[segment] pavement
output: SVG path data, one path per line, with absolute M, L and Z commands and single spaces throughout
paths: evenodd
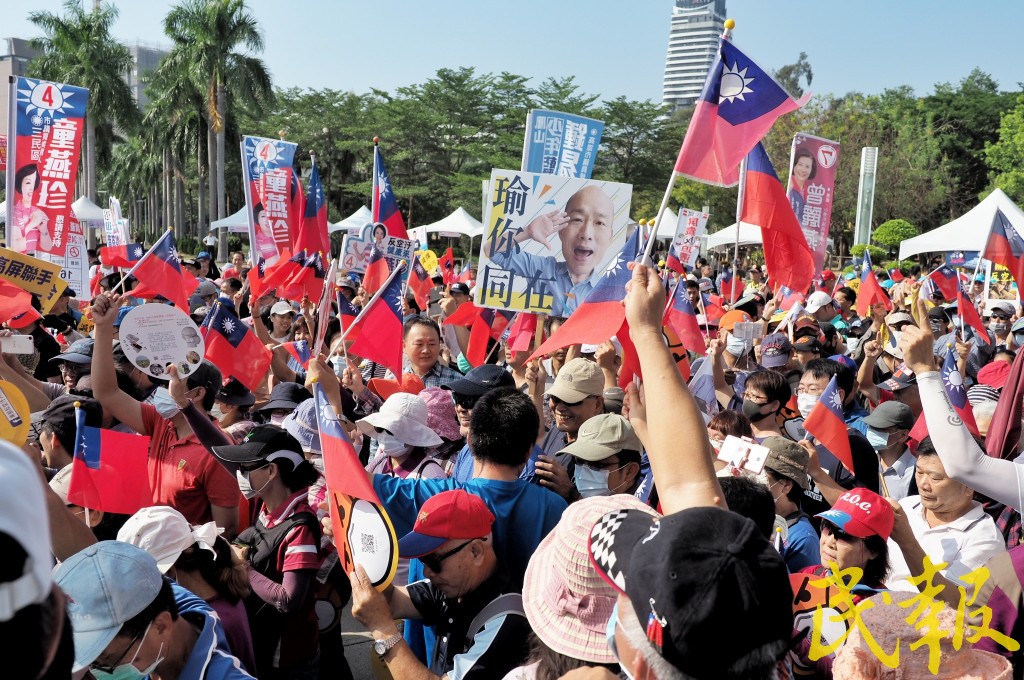
M 342 626 L 342 636 L 345 648 L 345 655 L 355 680 L 375 680 L 371 666 L 371 660 L 374 653 L 372 646 L 372 637 L 365 627 L 353 618 L 351 612 L 351 601 L 343 609 Z

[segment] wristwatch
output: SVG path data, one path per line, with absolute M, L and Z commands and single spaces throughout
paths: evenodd
M 388 638 L 374 641 L 373 647 L 379 658 L 383 663 L 385 654 L 403 639 L 402 634 L 395 634 Z

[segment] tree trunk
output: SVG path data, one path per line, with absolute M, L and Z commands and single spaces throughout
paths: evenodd
M 221 122 L 221 126 L 216 136 L 217 146 L 217 193 L 218 219 L 226 218 L 225 173 L 226 158 L 225 151 L 226 123 L 226 92 L 223 82 L 217 82 L 217 109 Z M 222 229 L 219 236 L 218 252 L 221 256 L 228 251 L 228 229 Z
M 203 145 L 200 139 L 197 145 L 197 170 L 198 186 L 197 195 L 198 199 L 197 224 L 197 230 L 201 231 L 209 228 L 206 217 L 205 192 L 205 182 L 206 178 L 204 166 L 204 158 Z
M 173 215 L 171 211 L 172 205 L 172 190 L 170 164 L 170 150 L 164 149 L 162 156 L 163 163 L 162 184 L 162 205 L 163 227 L 172 226 Z
M 92 116 L 86 115 L 86 170 L 85 174 L 86 186 L 86 195 L 91 202 L 96 203 L 96 179 L 95 174 L 96 170 L 95 159 L 95 127 Z M 87 236 L 87 248 L 96 248 L 96 237 L 95 230 L 87 226 L 84 229 Z
M 212 121 L 207 120 L 207 178 L 209 183 L 208 190 L 208 218 L 212 223 L 217 213 L 217 200 L 215 174 L 215 166 L 217 162 L 216 147 L 216 138 L 213 128 Z
M 175 220 L 179 229 L 183 230 L 183 233 L 190 233 L 188 227 L 186 218 L 185 201 L 185 187 L 183 173 L 179 161 L 175 158 L 173 168 L 174 172 L 175 188 Z

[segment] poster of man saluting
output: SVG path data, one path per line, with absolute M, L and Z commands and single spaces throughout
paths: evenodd
M 480 306 L 568 317 L 587 296 L 627 237 L 632 185 L 496 169 L 491 176 L 483 242 L 481 248 L 476 303 Z

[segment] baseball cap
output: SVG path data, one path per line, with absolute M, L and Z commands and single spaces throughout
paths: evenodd
M 63 395 L 56 398 L 37 416 L 33 416 L 33 422 L 46 423 L 54 433 L 63 436 L 74 437 L 76 430 L 75 402 L 79 403 L 80 407 L 85 412 L 85 424 L 92 427 L 100 427 L 102 422 L 102 409 L 96 400 L 74 395 Z
M 856 362 L 851 357 L 844 355 L 837 354 L 828 357 L 828 359 L 844 365 L 856 374 L 858 368 Z
M 33 308 L 30 308 L 25 311 L 13 316 L 6 322 L 8 327 L 14 329 L 20 329 L 25 327 L 34 322 L 39 321 L 42 317 L 38 311 Z
M 977 379 L 979 383 L 996 389 L 1001 389 L 1006 385 L 1011 369 L 1010 363 L 1003 361 L 993 361 L 980 369 L 977 374 Z
M 836 306 L 832 298 L 828 293 L 822 291 L 818 291 L 811 294 L 808 298 L 805 307 L 807 312 L 813 314 L 823 307 L 829 305 Z
M 71 476 L 73 469 L 73 465 L 69 464 L 59 470 L 54 477 L 50 479 L 48 483 L 50 487 L 54 492 L 62 501 L 66 505 L 68 505 L 68 496 L 71 480 Z
M 280 315 L 291 314 L 295 315 L 295 310 L 289 302 L 285 301 L 277 301 L 271 308 L 270 313 Z
M 899 323 L 909 323 L 913 325 L 917 325 L 914 319 L 909 313 L 901 311 L 895 311 L 888 315 L 885 320 L 888 325 L 892 326 Z
M 284 429 L 274 425 L 258 425 L 251 430 L 241 443 L 232 445 L 216 446 L 211 449 L 215 456 L 228 462 L 243 464 L 251 464 L 259 462 L 271 462 L 279 458 L 289 459 L 295 467 L 304 461 L 301 444 Z
M 551 396 L 568 403 L 577 403 L 591 396 L 602 395 L 604 390 L 604 375 L 596 363 L 583 358 L 575 358 L 564 365 L 556 377 L 553 386 L 547 391 L 547 396 Z
M 65 352 L 50 359 L 50 362 L 65 361 L 78 364 L 86 364 L 91 363 L 93 351 L 94 341 L 91 337 L 73 342 Z
M 807 451 L 794 441 L 780 436 L 769 436 L 762 441 L 762 445 L 768 448 L 769 452 L 764 465 L 777 474 L 793 480 L 800 488 L 805 489 L 809 488 L 807 472 L 809 457 Z
M 888 290 L 895 286 L 895 282 L 890 279 L 886 279 L 880 283 L 881 288 Z
M 937 305 L 928 310 L 928 317 L 931 319 L 936 319 L 944 322 L 948 320 L 948 316 L 945 307 Z
M 301 385 L 293 382 L 281 382 L 274 386 L 271 392 L 269 401 L 258 410 L 262 412 L 278 409 L 293 409 L 299 406 L 302 402 L 312 398 L 312 394 Z
M 200 260 L 204 259 L 208 260 L 212 259 L 211 254 L 207 251 L 200 251 L 196 256 L 196 260 Z
M 752 321 L 750 315 L 745 312 L 738 310 L 732 310 L 723 315 L 719 322 L 719 327 L 730 332 L 732 330 L 736 323 L 747 323 Z
M 822 281 L 835 280 L 836 278 L 836 273 L 829 269 L 824 269 L 822 272 Z
M 482 538 L 490 534 L 495 517 L 482 499 L 461 489 L 440 492 L 426 500 L 420 508 L 412 530 L 399 539 L 399 555 L 404 558 L 420 557 L 430 553 L 449 540 Z
M 640 510 L 615 510 L 603 516 L 590 531 L 589 550 L 593 565 L 606 582 L 629 597 L 638 621 L 648 622 L 647 635 L 660 655 L 678 670 L 691 677 L 719 677 L 722 668 L 734 668 L 779 658 L 786 648 L 793 633 L 792 592 L 785 562 L 750 519 L 716 507 L 691 508 L 657 519 Z M 729 644 L 722 644 L 722 631 L 727 631 Z
M 190 267 L 198 269 L 198 263 L 196 259 L 190 258 L 183 258 L 179 260 L 181 265 Z
M 193 296 L 206 297 L 219 295 L 220 289 L 216 284 L 208 280 L 203 280 L 199 285 L 193 294 Z
M 123 320 L 133 308 L 129 306 L 123 306 L 119 308 L 119 309 L 115 320 L 113 324 L 114 327 L 119 327 L 122 323 Z
M 894 392 L 916 385 L 916 376 L 908 370 L 902 370 L 898 369 L 891 377 L 877 384 L 876 387 L 888 390 Z
M 820 354 L 823 349 L 822 345 L 817 338 L 805 336 L 803 337 L 797 338 L 793 341 L 792 346 L 793 351 L 800 352 L 812 352 Z
M 117 540 L 136 546 L 144 550 L 155 559 L 160 572 L 165 573 L 173 566 L 183 551 L 195 544 L 211 553 L 216 559 L 216 551 L 213 546 L 217 536 L 224 532 L 213 521 L 193 528 L 184 516 L 176 509 L 166 506 L 152 506 L 143 508 L 128 518 L 117 534 Z
M 223 383 L 223 378 L 219 369 L 212 363 L 208 360 L 204 359 L 193 371 L 187 378 L 186 382 L 189 387 L 204 387 L 208 393 L 212 392 L 216 393 L 221 387 Z
M 623 416 L 615 414 L 599 414 L 585 421 L 580 427 L 575 441 L 563 449 L 558 453 L 569 454 L 580 459 L 593 462 L 602 460 L 617 454 L 622 450 L 641 451 L 642 445 L 631 424 Z
M 1010 303 L 1006 301 L 996 301 L 991 303 L 987 311 L 987 315 L 991 315 L 992 312 L 998 311 L 1008 316 L 1012 317 L 1015 313 L 1014 306 Z
M 50 571 L 52 560 L 50 553 L 50 532 L 43 488 L 37 471 L 25 453 L 6 441 L 0 441 L 0 533 L 10 537 L 24 550 L 24 555 L 4 554 L 5 565 L 4 574 L 0 581 L 0 622 L 11 621 L 19 611 L 29 606 L 42 603 L 52 592 L 53 582 Z
M 776 368 L 784 366 L 789 362 L 792 348 L 792 344 L 784 333 L 776 333 L 763 337 L 761 344 L 761 365 L 767 368 Z
M 216 392 L 215 400 L 231 406 L 252 406 L 256 400 L 255 395 L 246 387 L 235 378 L 231 378 Z
M 78 672 L 93 663 L 119 632 L 123 624 L 139 614 L 155 600 L 164 584 L 164 579 L 154 558 L 140 548 L 121 541 L 102 541 L 86 548 L 72 556 L 58 567 L 54 575 L 56 581 L 67 597 L 66 611 L 72 624 L 75 653 L 73 672 Z
M 816 517 L 829 522 L 844 532 L 859 538 L 866 538 L 876 534 L 887 541 L 890 537 L 895 521 L 893 509 L 882 496 L 866 488 L 855 488 L 843 494 L 829 510 L 816 515 Z
M 698 287 L 701 292 L 706 292 L 710 291 L 714 289 L 714 285 L 711 279 L 705 277 L 698 280 Z
M 515 387 L 515 381 L 511 373 L 499 366 L 486 364 L 472 369 L 461 377 L 443 384 L 442 388 L 461 395 L 472 396 L 480 396 L 493 389 L 504 387 Z
M 909 430 L 913 428 L 915 421 L 912 411 L 907 405 L 897 401 L 888 401 L 881 404 L 869 415 L 863 418 L 862 422 L 876 429 L 884 429 L 892 427 Z
M 470 295 L 470 289 L 467 283 L 461 282 L 451 284 L 450 289 L 450 294 L 458 294 L 468 296 Z

